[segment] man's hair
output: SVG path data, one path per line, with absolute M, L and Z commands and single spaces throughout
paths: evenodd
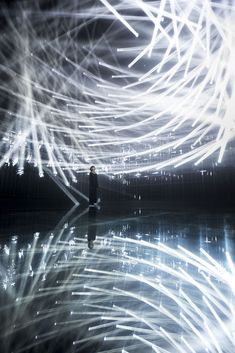
M 96 168 L 95 167 L 93 164 L 90 168 L 90 171 L 92 171 L 92 168 Z

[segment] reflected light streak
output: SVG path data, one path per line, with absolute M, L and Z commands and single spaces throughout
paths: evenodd
M 58 334 L 62 342 L 67 336 L 67 350 L 70 345 L 88 349 L 93 342 L 103 342 L 104 346 L 97 346 L 97 353 L 105 352 L 105 345 L 112 344 L 112 352 L 144 352 L 157 352 L 172 353 L 176 351 L 182 353 L 208 351 L 212 353 L 233 352 L 235 348 L 234 342 L 234 265 L 229 251 L 224 254 L 224 263 L 220 263 L 203 248 L 197 253 L 189 250 L 182 246 L 169 246 L 165 241 L 143 240 L 144 234 L 136 238 L 121 236 L 112 229 L 112 236 L 108 226 L 102 235 L 96 237 L 96 244 L 94 250 L 87 250 L 86 231 L 67 223 L 75 209 L 74 207 L 61 221 L 52 233 L 43 238 L 36 232 L 32 243 L 18 249 L 18 237 L 12 238 L 12 242 L 1 247 L 1 256 L 2 290 L 9 303 L 1 308 L 1 313 L 14 313 L 4 323 L 4 352 L 12 351 L 11 342 L 17 334 L 27 331 L 27 336 L 21 335 L 21 340 L 17 341 L 16 352 L 30 348 L 38 349 L 42 343 L 47 342 L 52 345 Z M 12 325 L 12 316 L 15 322 L 9 331 L 9 324 Z

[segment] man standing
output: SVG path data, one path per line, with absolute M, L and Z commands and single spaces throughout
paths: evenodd
M 96 206 L 97 200 L 97 195 L 98 181 L 98 177 L 96 173 L 96 169 L 95 166 L 91 166 L 90 168 L 89 181 L 89 206 L 92 207 Z
M 97 223 L 96 219 L 97 209 L 95 208 L 91 208 L 89 209 L 88 220 L 88 226 L 87 235 L 88 247 L 89 249 L 93 249 L 94 245 L 94 242 L 96 238 L 97 228 Z

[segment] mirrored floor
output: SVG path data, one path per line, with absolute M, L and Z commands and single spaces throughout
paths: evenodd
M 73 208 L 65 214 L 48 214 L 46 227 L 38 221 L 38 216 L 21 214 L 21 226 L 4 228 L 4 236 L 0 237 L 1 275 L 0 301 L 1 305 L 1 351 L 5 353 L 15 352 L 117 352 L 124 353 L 211 352 L 230 353 L 235 352 L 235 270 L 234 266 L 235 250 L 235 218 L 233 212 L 202 212 L 188 209 L 167 211 L 139 208 L 131 209 L 127 207 L 116 208 L 114 213 L 111 209 L 81 208 Z M 39 229 L 34 231 L 36 223 Z

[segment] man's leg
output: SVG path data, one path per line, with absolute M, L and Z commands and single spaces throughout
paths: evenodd
M 92 205 L 96 202 L 96 189 L 90 189 L 89 192 L 89 204 Z

